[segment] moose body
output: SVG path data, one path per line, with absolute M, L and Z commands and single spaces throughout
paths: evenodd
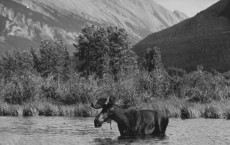
M 121 136 L 138 136 L 147 135 L 160 136 L 164 136 L 169 120 L 168 116 L 160 111 L 148 110 L 127 109 L 123 109 L 109 101 L 109 103 L 101 103 L 102 110 L 96 117 L 94 121 L 94 124 L 96 128 L 101 127 L 103 123 L 108 121 L 109 120 L 113 120 L 117 123 L 119 131 Z M 98 106 L 98 101 L 96 105 L 92 104 L 91 106 L 95 108 L 101 108 L 99 107 Z

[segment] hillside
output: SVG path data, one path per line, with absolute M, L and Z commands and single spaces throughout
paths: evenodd
M 76 40 L 81 28 L 89 24 L 99 25 L 97 26 L 113 25 L 124 28 L 128 31 L 131 41 L 134 43 L 142 39 L 153 32 L 156 32 L 173 25 L 187 18 L 187 16 L 180 12 L 178 13 L 171 12 L 160 5 L 150 0 L 76 0 L 29 0 L 0 0 L 0 48 L 1 52 L 5 50 L 18 48 L 23 49 L 28 49 L 32 46 L 38 47 L 42 39 L 61 39 L 71 46 Z
M 143 57 L 145 52 L 146 48 L 157 46 L 161 48 L 163 62 L 166 67 L 173 66 L 185 69 L 189 71 L 196 69 L 197 65 L 201 64 L 207 69 L 215 69 L 219 71 L 224 72 L 230 70 L 230 0 L 220 0 L 220 1 L 203 11 L 199 13 L 195 16 L 184 21 L 171 27 L 156 33 L 151 34 L 144 39 L 138 43 L 133 48 L 141 58 Z

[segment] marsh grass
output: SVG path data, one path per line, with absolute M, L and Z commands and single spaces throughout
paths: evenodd
M 57 105 L 47 102 L 37 102 L 35 103 L 26 104 L 20 105 L 16 105 L 5 103 L 0 103 L 0 116 L 60 116 L 79 117 L 86 117 L 95 116 L 96 114 L 96 110 L 92 109 L 89 104 L 85 104 L 69 105 Z
M 135 106 L 135 108 L 140 109 L 144 109 L 159 110 L 166 113 L 169 117 L 186 119 L 199 118 L 225 119 L 230 119 L 230 106 L 228 105 L 230 101 L 224 102 L 212 102 L 207 104 L 195 103 L 189 103 L 183 100 L 174 98 L 172 99 L 155 99 L 151 102 L 146 103 L 142 103 Z M 82 103 L 75 105 L 56 105 L 49 102 L 39 102 L 27 104 L 19 105 L 10 104 L 0 102 L 0 116 L 39 116 L 59 116 L 82 117 L 91 117 L 97 115 L 100 110 L 92 109 L 89 104 L 82 104 Z
M 2 103 L 1 101 L 0 106 L 0 115 L 3 116 L 22 116 L 23 112 L 22 114 L 23 110 L 22 107 L 19 105 L 11 105 L 6 103 Z
M 144 103 L 140 104 L 137 108 L 142 109 L 146 109 L 159 110 L 169 115 L 167 116 L 185 119 L 199 118 L 203 118 L 222 119 L 230 119 L 230 101 L 212 101 L 214 102 L 203 104 L 205 103 L 193 103 L 173 97 L 174 98 L 166 99 L 155 99 L 151 101 L 153 102 Z

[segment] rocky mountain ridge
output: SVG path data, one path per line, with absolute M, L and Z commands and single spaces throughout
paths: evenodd
M 56 1 L 48 0 L 0 0 L 0 48 L 1 52 L 10 49 L 20 48 L 22 50 L 31 48 L 30 46 L 38 47 L 42 39 L 61 39 L 68 45 L 72 45 L 76 40 L 81 28 L 89 24 L 99 25 L 100 26 L 113 25 L 124 28 L 127 30 L 133 43 L 134 43 L 143 38 L 149 34 L 163 29 L 173 25 L 187 18 L 184 14 L 172 12 L 159 5 L 151 0 L 64 0 L 54 0 Z

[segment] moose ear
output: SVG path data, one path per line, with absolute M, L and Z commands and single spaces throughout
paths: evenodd
M 110 96 L 109 101 L 111 104 L 115 104 L 116 100 L 116 97 L 112 96 Z
M 116 98 L 113 96 L 109 96 L 111 97 L 107 97 L 107 99 L 105 103 L 105 105 L 111 104 L 111 105 L 115 104 L 115 102 Z
M 91 107 L 97 109 L 103 108 L 103 106 L 109 103 L 109 98 L 99 98 L 95 103 L 91 103 Z

